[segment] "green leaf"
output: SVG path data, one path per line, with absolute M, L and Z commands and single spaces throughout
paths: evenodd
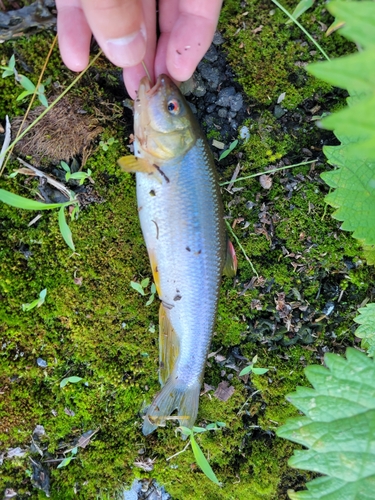
M 375 303 L 369 303 L 365 307 L 358 309 L 359 315 L 353 320 L 360 325 L 357 329 L 355 333 L 356 336 L 362 339 L 362 347 L 368 349 L 368 355 L 374 357 L 375 353 Z
M 253 370 L 253 365 L 251 364 L 247 366 L 248 367 L 243 368 L 239 374 L 239 376 L 243 376 L 248 374 L 249 373 Z
M 131 281 L 130 284 L 131 287 L 143 296 L 145 295 L 145 293 L 141 284 L 133 281 Z
M 151 294 L 147 302 L 146 301 L 146 306 L 150 306 L 153 303 L 155 296 L 154 294 Z
M 301 499 L 352 500 L 373 498 L 375 479 L 375 363 L 363 353 L 352 348 L 347 348 L 346 359 L 332 354 L 325 354 L 326 368 L 322 366 L 308 366 L 304 372 L 314 388 L 298 387 L 296 392 L 288 396 L 289 401 L 307 416 L 288 419 L 285 425 L 278 429 L 277 435 L 303 445 L 308 450 L 297 450 L 289 461 L 290 466 L 327 475 L 327 477 L 316 479 L 307 484 L 308 491 L 289 493 L 290 498 L 297 500 Z
M 217 485 L 221 485 L 218 480 L 209 463 L 201 450 L 192 434 L 190 436 L 190 440 L 194 456 L 197 464 L 208 478 Z
M 0 201 L 14 207 L 29 210 L 46 210 L 51 209 L 58 208 L 69 205 L 69 203 L 63 203 L 47 204 L 28 199 L 18 195 L 10 192 L 0 188 Z
M 327 6 L 328 10 L 337 18 L 337 20 L 345 23 L 340 31 L 341 34 L 350 40 L 366 48 L 375 46 L 375 39 L 374 35 L 375 31 L 375 6 L 374 2 L 368 1 L 363 1 L 359 2 L 353 1 L 349 1 L 345 2 L 341 1 L 331 1 Z
M 142 280 L 141 283 L 142 288 L 146 288 L 148 286 L 150 279 L 148 278 L 146 278 Z
M 301 0 L 296 7 L 292 14 L 295 20 L 296 19 L 309 9 L 311 8 L 315 1 L 316 0 Z M 288 24 L 292 23 L 292 22 L 291 18 L 285 23 Z
M 37 307 L 38 303 L 39 303 L 39 299 L 36 299 L 30 303 L 28 303 L 22 304 L 22 310 L 27 312 L 28 311 L 32 310 L 33 308 Z
M 62 206 L 59 211 L 58 218 L 59 224 L 59 228 L 64 240 L 71 250 L 75 251 L 75 246 L 72 238 L 72 234 L 70 229 L 66 221 L 64 210 L 64 206 Z
M 60 384 L 60 388 L 66 387 L 65 386 L 69 383 L 73 383 L 73 384 L 77 383 L 82 380 L 84 380 L 80 377 L 76 376 L 71 376 L 66 378 L 65 378 L 61 380 Z
M 70 168 L 68 164 L 64 161 L 62 161 L 61 160 L 60 165 L 66 172 L 70 173 Z
M 220 161 L 229 155 L 237 145 L 238 144 L 238 140 L 234 140 L 230 145 L 228 149 L 222 152 L 219 158 L 219 162 Z
M 8 63 L 8 65 L 9 69 L 14 70 L 15 66 L 15 55 L 13 54 L 10 59 Z
M 151 294 L 155 294 L 157 290 L 156 291 L 156 287 L 155 283 L 152 283 L 151 288 Z
M 2 78 L 5 78 L 14 74 L 13 70 L 9 69 L 5 69 L 2 74 Z
M 45 95 L 43 94 L 45 93 L 38 93 L 38 98 L 41 104 L 47 108 L 48 108 L 49 104 L 48 106 L 48 101 Z
M 32 93 L 34 92 L 36 88 L 32 81 L 24 75 L 19 75 L 19 79 L 18 80 L 22 87 L 27 91 L 30 93 Z
M 261 375 L 266 373 L 270 370 L 267 368 L 254 367 L 252 370 L 253 373 L 257 375 Z
M 179 426 L 179 428 L 178 428 L 181 432 L 183 435 L 188 436 L 192 435 L 192 431 L 191 429 L 184 426 Z
M 324 147 L 324 152 L 330 164 L 334 165 L 337 169 L 321 174 L 327 185 L 335 189 L 326 197 L 326 202 L 335 208 L 334 217 L 343 222 L 341 229 L 353 231 L 353 235 L 367 248 L 366 255 L 370 262 L 375 262 L 375 252 L 370 249 L 375 243 L 375 226 L 373 222 L 375 210 L 375 11 L 375 2 L 332 1 L 326 6 L 336 17 L 336 22 L 345 24 L 340 32 L 349 39 L 354 41 L 364 49 L 360 52 L 332 61 L 310 65 L 308 71 L 334 85 L 347 89 L 351 94 L 346 108 L 329 116 L 322 121 L 322 126 L 333 131 L 342 145 L 334 147 Z
M 33 91 L 26 91 L 28 90 L 24 91 L 18 96 L 16 100 L 19 101 L 23 99 L 28 96 L 33 94 Z
M 69 456 L 65 458 L 57 467 L 58 468 L 62 468 L 68 465 L 72 461 L 73 457 L 74 456 Z

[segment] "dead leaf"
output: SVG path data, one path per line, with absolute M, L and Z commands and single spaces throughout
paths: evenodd
M 21 458 L 26 454 L 26 450 L 19 448 L 21 447 L 15 447 L 17 448 L 12 448 L 7 450 L 7 454 L 6 458 L 12 458 L 14 457 Z
M 256 34 L 262 31 L 263 27 L 263 25 L 259 25 L 258 27 L 250 31 L 254 34 Z
M 225 381 L 222 381 L 218 386 L 217 390 L 215 391 L 214 396 L 218 398 L 220 400 L 225 402 L 232 396 L 235 391 L 234 387 L 233 386 L 229 386 L 229 383 Z
M 201 391 L 200 395 L 203 395 L 210 391 L 214 391 L 215 389 L 215 387 L 207 384 L 205 382 L 204 384 L 204 388 L 202 392 Z
M 140 468 L 146 472 L 150 472 L 153 470 L 154 466 L 153 464 L 155 463 L 156 459 L 146 458 L 145 460 L 135 461 L 134 464 L 135 466 Z
M 72 417 L 75 416 L 75 412 L 66 407 L 65 409 L 64 407 L 64 411 L 67 415 Z
M 95 429 L 97 430 L 90 430 L 81 435 L 77 443 L 77 446 L 82 448 L 86 448 L 86 447 L 90 442 L 90 441 L 95 434 L 99 431 L 99 428 Z

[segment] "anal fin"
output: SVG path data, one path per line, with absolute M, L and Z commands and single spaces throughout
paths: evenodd
M 159 313 L 159 380 L 162 387 L 165 384 L 172 372 L 179 352 L 179 347 L 177 335 L 170 322 L 163 304 L 160 304 Z
M 223 274 L 229 277 L 233 277 L 236 275 L 237 269 L 237 259 L 233 245 L 227 236 L 227 238 L 226 256 L 223 270 Z

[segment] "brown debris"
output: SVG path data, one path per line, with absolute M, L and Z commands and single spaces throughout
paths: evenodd
M 226 402 L 233 394 L 235 390 L 233 386 L 229 386 L 229 382 L 223 381 L 219 383 L 218 387 L 215 392 L 214 395 L 216 397 L 220 400 Z
M 83 155 L 82 166 L 89 153 L 90 145 L 94 140 L 103 130 L 100 126 L 97 118 L 83 112 L 83 102 L 75 97 L 73 102 L 72 98 L 65 97 L 58 102 L 53 109 L 49 111 L 41 121 L 35 125 L 25 137 L 16 145 L 15 150 L 20 154 L 27 156 L 32 156 L 37 163 L 46 162 L 58 162 L 61 160 L 68 160 L 77 155 Z M 29 126 L 46 108 L 39 106 L 30 112 L 24 125 L 22 130 Z M 18 130 L 22 121 L 22 117 L 17 117 L 12 122 L 12 127 L 14 131 Z M 54 97 L 50 97 L 51 103 Z

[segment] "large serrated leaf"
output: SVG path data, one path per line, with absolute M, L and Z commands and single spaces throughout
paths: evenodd
M 356 336 L 362 339 L 362 347 L 368 349 L 369 356 L 375 356 L 375 303 L 369 303 L 365 307 L 358 309 L 359 315 L 353 320 L 357 323 L 361 325 L 357 329 L 355 333 Z
M 375 46 L 375 40 L 374 36 L 375 30 L 375 3 L 372 1 L 360 1 L 346 2 L 340 1 L 331 1 L 327 6 L 328 10 L 340 21 L 345 23 L 339 32 L 347 38 L 359 44 L 364 47 L 368 47 Z
M 361 352 L 349 347 L 346 353 L 347 359 L 331 354 L 325 356 L 327 368 L 320 366 L 312 366 L 305 368 L 306 375 L 314 389 L 300 387 L 287 398 L 307 416 L 290 419 L 277 431 L 277 435 L 303 445 L 309 449 L 295 451 L 289 463 L 292 467 L 319 472 L 328 476 L 316 479 L 307 484 L 308 491 L 296 492 L 288 492 L 292 500 L 311 500 L 315 499 L 334 500 L 368 500 L 374 498 L 375 480 L 375 362 Z
M 364 92 L 368 93 L 374 91 L 375 81 L 375 73 L 373 69 L 375 64 L 375 49 L 354 54 L 330 61 L 310 64 L 306 69 L 316 77 L 322 79 L 335 86 L 347 89 L 351 92 L 353 88 L 357 92 Z
M 375 2 L 332 1 L 326 6 L 336 17 L 336 21 L 344 24 L 339 33 L 356 42 L 363 51 L 332 61 L 313 64 L 308 67 L 309 71 L 317 77 L 321 78 L 336 86 L 349 90 L 348 107 L 331 115 L 322 121 L 322 126 L 333 131 L 341 142 L 341 146 L 323 148 L 329 162 L 338 168 L 334 171 L 323 173 L 322 177 L 328 185 L 335 189 L 326 198 L 326 202 L 337 209 L 332 216 L 343 222 L 341 229 L 353 231 L 353 235 L 367 248 L 366 255 L 369 263 L 375 263 L 375 251 L 371 252 L 368 248 L 375 245 L 375 226 L 373 222 L 375 217 Z

